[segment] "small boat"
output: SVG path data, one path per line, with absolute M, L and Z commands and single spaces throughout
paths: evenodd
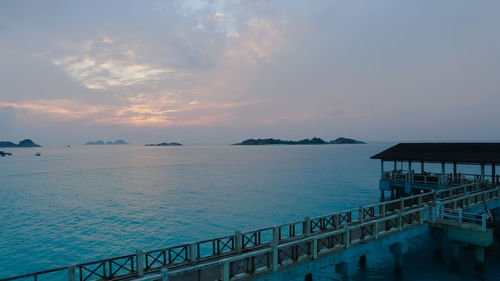
M 41 152 L 38 152 L 34 155 L 37 156 L 41 156 Z

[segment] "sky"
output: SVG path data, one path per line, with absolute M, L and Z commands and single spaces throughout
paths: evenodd
M 79 144 L 98 139 L 108 140 L 123 139 L 136 144 L 176 141 L 194 144 L 238 142 L 247 138 L 266 138 L 301 139 L 315 136 L 328 140 L 343 136 L 370 141 L 469 140 L 500 140 L 498 125 L 500 118 L 500 1 L 428 0 L 411 1 L 301 0 L 261 0 L 79 1 L 48 1 L 0 0 L 0 140 L 18 141 L 27 137 L 46 145 Z

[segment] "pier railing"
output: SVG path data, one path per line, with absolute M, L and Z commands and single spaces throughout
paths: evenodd
M 444 185 L 453 186 L 473 183 L 476 182 L 481 182 L 481 175 L 475 174 L 459 173 L 455 175 L 449 173 L 445 174 L 443 179 L 443 174 L 439 173 L 416 173 L 412 170 L 411 172 L 405 171 L 398 170 L 394 171 L 390 171 L 384 172 L 382 179 L 403 182 L 408 182 L 421 184 L 428 185 Z M 500 175 L 497 175 L 494 180 L 491 175 L 484 175 L 483 182 L 487 184 L 491 184 L 493 182 L 499 183 L 499 179 Z
M 203 264 L 205 268 L 212 264 L 214 268 L 222 261 L 228 259 L 233 265 L 238 260 L 249 258 L 250 269 L 256 271 L 265 264 L 269 267 L 270 261 L 269 251 L 271 247 L 274 256 L 277 247 L 280 262 L 300 259 L 306 251 L 309 256 L 314 256 L 323 249 L 332 249 L 338 246 L 348 247 L 358 242 L 376 238 L 395 229 L 401 230 L 403 226 L 424 222 L 424 207 L 439 204 L 447 208 L 466 208 L 493 198 L 499 198 L 500 188 L 486 189 L 476 184 L 472 183 L 438 191 L 434 191 L 370 205 L 322 216 L 315 217 L 293 222 L 246 232 L 237 231 L 232 235 L 143 252 L 139 250 L 133 254 L 94 261 L 2 279 L 0 281 L 21 280 L 41 280 L 46 275 L 48 280 L 55 280 L 48 275 L 66 272 L 67 280 L 71 281 L 116 280 L 138 277 L 157 272 L 164 268 L 190 270 Z M 230 273 L 250 270 L 236 265 Z

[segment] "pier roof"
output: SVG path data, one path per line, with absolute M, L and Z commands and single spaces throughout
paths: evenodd
M 384 161 L 413 161 L 436 162 L 451 162 L 469 164 L 495 164 L 500 163 L 500 143 L 400 143 L 371 157 L 371 159 L 380 159 Z

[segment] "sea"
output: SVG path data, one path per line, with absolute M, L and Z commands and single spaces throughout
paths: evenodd
M 16 275 L 110 257 L 134 253 L 137 249 L 150 250 L 183 243 L 197 241 L 294 221 L 379 202 L 380 196 L 378 185 L 380 174 L 380 162 L 369 157 L 395 144 L 379 142 L 360 145 L 235 146 L 229 145 L 188 145 L 177 147 L 152 147 L 129 145 L 82 146 L 2 149 L 14 155 L 0 158 L 0 279 Z M 394 275 L 393 256 L 385 249 L 367 256 L 367 265 L 351 280 L 474 280 L 478 278 L 474 270 L 473 249 L 464 248 L 459 273 L 453 273 L 447 250 L 443 261 L 434 261 L 432 242 L 426 235 L 409 242 L 409 253 L 404 256 L 403 275 Z M 488 249 L 483 280 L 500 280 L 499 257 Z M 317 278 L 323 280 L 337 280 L 325 274 Z

